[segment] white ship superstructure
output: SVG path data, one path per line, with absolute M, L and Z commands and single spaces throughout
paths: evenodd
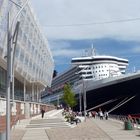
M 15 63 L 14 67 L 15 73 L 15 93 L 19 96 L 22 94 L 23 97 L 23 92 L 34 100 L 37 98 L 38 94 L 44 87 L 52 85 L 51 84 L 53 71 L 54 67 L 54 63 L 53 59 L 48 43 L 46 39 L 41 31 L 40 27 L 31 7 L 28 3 L 21 13 L 18 19 L 20 22 L 20 27 L 18 37 L 16 52 L 15 57 Z M 1 1 L 0 2 L 0 71 L 0 87 L 1 91 L 5 92 L 6 82 L 6 61 L 5 57 L 7 54 L 7 12 L 10 11 L 10 21 L 12 22 L 15 16 L 18 12 L 21 9 L 13 3 L 8 0 L 3 0 Z M 25 1 L 23 0 L 15 0 L 14 2 L 20 5 L 23 5 Z M 10 6 L 8 6 L 8 3 L 10 3 Z
M 71 61 L 73 65 L 77 65 L 79 68 L 79 73 L 83 78 L 88 79 L 92 79 L 97 80 L 106 78 L 119 76 L 123 74 L 125 74 L 126 67 L 128 66 L 128 61 L 127 59 L 123 59 L 118 57 L 109 56 L 101 55 L 91 55 L 93 56 L 88 56 L 72 58 L 72 61 Z

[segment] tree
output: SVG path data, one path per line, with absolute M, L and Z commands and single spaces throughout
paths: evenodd
M 72 92 L 70 84 L 68 84 L 68 83 L 64 85 L 64 93 L 62 98 L 63 100 L 67 105 L 69 107 L 73 108 L 77 103 L 77 101 L 75 97 L 75 94 Z

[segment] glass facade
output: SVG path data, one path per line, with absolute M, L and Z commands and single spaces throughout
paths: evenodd
M 24 87 L 23 83 L 22 83 L 15 78 L 15 95 L 14 95 L 16 100 L 23 100 L 24 96 L 22 95 L 24 95 L 23 90 L 24 92 Z
M 7 74 L 6 70 L 1 67 L 0 68 L 0 97 L 1 97 L 5 98 L 6 96 L 5 92 L 6 94 L 6 82 Z M 15 86 L 14 84 L 15 95 L 14 95 L 16 100 L 23 100 L 23 93 L 24 89 L 23 91 L 24 86 L 22 82 L 21 82 L 15 78 Z M 12 92 L 11 94 L 11 99 L 12 97 Z
M 54 63 L 53 59 L 48 43 L 47 39 L 44 36 L 40 28 L 40 26 L 29 3 L 28 3 L 24 9 L 21 13 L 18 19 L 20 22 L 19 34 L 18 37 L 16 51 L 14 67 L 15 79 L 15 95 L 23 97 L 23 91 L 24 93 L 25 94 L 30 93 L 32 97 L 36 96 L 37 92 L 39 92 L 45 88 L 47 86 L 51 86 L 52 78 L 54 67 Z M 8 10 L 10 13 L 10 23 L 11 23 L 18 12 L 19 8 L 8 0 L 1 0 L 0 3 L 0 67 L 1 65 L 0 74 L 0 87 L 1 91 L 5 89 L 6 71 L 6 61 L 5 57 L 7 54 L 7 18 Z M 25 1 L 23 0 L 14 0 L 14 2 L 19 3 L 17 4 L 23 5 Z M 13 30 L 14 31 L 15 26 L 11 31 Z M 26 90 L 24 89 L 26 86 Z

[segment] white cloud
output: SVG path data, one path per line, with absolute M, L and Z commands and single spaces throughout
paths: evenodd
M 94 24 L 89 26 L 85 26 L 53 27 L 46 26 L 49 25 L 62 25 L 81 24 L 94 23 L 107 21 L 111 21 L 125 19 L 130 19 L 140 17 L 140 10 L 139 6 L 140 4 L 140 0 L 40 0 L 38 1 L 32 0 L 32 2 L 36 10 L 37 15 L 39 16 L 41 25 L 46 33 L 48 38 L 51 39 L 88 39 L 108 37 L 117 39 L 130 40 L 139 40 L 140 38 L 140 20 L 135 21 L 131 22 L 126 22 L 107 24 Z
M 77 56 L 78 52 L 77 54 L 76 50 L 65 49 L 61 50 L 60 49 L 53 52 L 54 57 L 55 56 L 67 56 L 68 57 Z
M 51 46 L 52 53 L 54 57 L 59 57 L 57 56 L 71 58 L 73 55 L 73 57 L 76 56 L 80 56 L 82 51 L 82 49 L 78 49 L 77 51 L 76 47 L 74 50 L 71 45 L 71 44 L 65 41 L 51 41 L 50 44 L 50 48 Z

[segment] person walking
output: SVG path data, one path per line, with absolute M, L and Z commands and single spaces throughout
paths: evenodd
M 44 119 L 44 115 L 45 111 L 43 107 L 41 110 L 42 119 L 43 117 Z
M 99 112 L 99 116 L 101 120 L 103 120 L 103 116 L 104 116 L 102 111 L 100 107 Z
M 108 116 L 109 116 L 107 111 L 105 111 L 104 114 L 106 120 L 108 120 Z

